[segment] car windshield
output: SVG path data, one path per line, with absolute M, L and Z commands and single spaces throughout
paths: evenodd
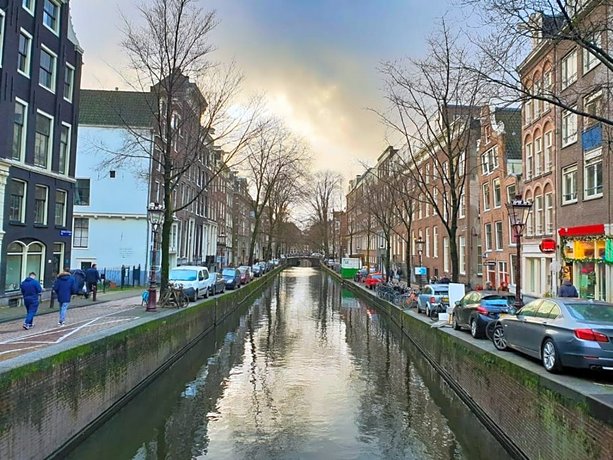
M 434 295 L 447 295 L 448 293 L 448 289 L 434 289 Z
M 170 273 L 169 279 L 173 281 L 196 281 L 196 272 L 192 270 L 173 269 Z
M 574 303 L 572 304 L 565 304 L 571 315 L 576 319 L 580 321 L 613 323 L 613 304 Z
M 222 273 L 226 276 L 235 276 L 235 270 L 233 269 L 224 269 Z

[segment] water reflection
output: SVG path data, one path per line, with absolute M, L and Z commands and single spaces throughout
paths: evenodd
M 236 458 L 272 459 L 299 458 L 409 458 L 422 459 L 491 458 L 504 459 L 508 456 L 396 329 L 374 310 L 367 307 L 326 275 L 313 269 L 295 268 L 287 270 L 243 315 L 231 318 L 149 387 L 75 451 L 71 458 L 137 458 L 141 459 Z

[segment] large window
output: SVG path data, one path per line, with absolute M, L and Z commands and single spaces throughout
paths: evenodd
M 490 191 L 489 184 L 485 183 L 487 184 L 483 184 L 483 209 L 487 211 L 488 210 L 490 209 Z
M 577 115 L 569 111 L 562 111 L 562 148 L 577 141 Z
M 47 168 L 49 164 L 49 159 L 51 151 L 51 136 L 53 124 L 53 118 L 44 114 L 38 111 L 36 119 L 35 147 L 34 152 L 34 165 L 44 168 Z
M 26 182 L 13 179 L 11 180 L 9 208 L 9 220 L 12 222 L 25 223 L 26 193 Z
M 24 159 L 26 135 L 27 131 L 27 104 L 20 100 L 16 100 L 15 105 L 15 112 L 13 136 L 12 159 L 19 161 L 23 161 Z
M 497 221 L 496 223 L 495 221 L 496 239 L 496 249 L 498 250 L 502 250 L 503 248 L 503 226 L 502 221 Z
M 546 132 L 544 136 L 545 142 L 543 169 L 544 172 L 548 172 L 552 170 L 553 148 L 553 133 L 551 130 Z
M 73 66 L 66 64 L 65 68 L 64 83 L 64 87 L 63 96 L 66 101 L 72 102 L 73 96 L 74 81 L 74 77 L 75 71 Z
M 62 190 L 57 189 L 55 196 L 55 225 L 58 226 L 65 227 L 66 223 L 66 214 L 67 196 L 67 192 Z
M 534 204 L 535 226 L 535 235 L 543 235 L 543 216 L 544 218 L 543 211 L 544 213 L 543 204 L 543 197 L 544 196 L 540 195 L 535 196 Z
M 25 30 L 21 29 L 19 37 L 18 50 L 18 61 L 17 70 L 26 77 L 30 77 L 31 50 L 32 36 L 28 33 Z
M 63 123 L 60 128 L 60 144 L 59 148 L 58 171 L 61 174 L 68 174 L 68 170 L 70 149 L 70 139 L 71 127 Z
M 584 111 L 592 115 L 603 116 L 602 103 L 602 90 L 600 90 L 584 98 Z M 588 117 L 584 117 L 584 129 L 596 123 L 597 123 L 595 119 Z
M 498 166 L 498 154 L 497 147 L 493 147 L 483 154 L 481 158 L 482 162 L 482 166 L 483 174 L 489 174 L 493 172 Z
M 590 158 L 585 160 L 584 173 L 584 182 L 585 186 L 584 191 L 584 198 L 589 199 L 602 196 L 603 190 L 602 161 L 601 151 L 597 151 L 597 155 L 590 156 Z
M 57 1 L 53 0 L 43 0 L 43 24 L 51 30 L 56 34 L 60 33 L 59 32 L 60 10 L 60 5 Z
M 21 281 L 27 277 L 30 272 L 36 273 L 39 277 L 42 285 L 44 281 L 43 261 L 45 260 L 44 247 L 40 242 L 33 242 L 27 245 L 18 240 L 9 244 L 7 248 L 6 267 L 6 291 L 15 291 L 19 289 Z
M 444 272 L 449 272 L 450 270 L 450 261 L 449 246 L 449 242 L 448 237 L 444 237 L 443 240 L 443 268 Z
M 22 0 L 22 4 L 23 8 L 29 12 L 30 14 L 34 14 L 35 0 Z
M 34 224 L 42 225 L 46 225 L 47 221 L 47 212 L 48 188 L 40 185 L 36 185 L 35 188 L 34 216 Z
M 573 165 L 565 168 L 562 171 L 562 203 L 565 204 L 569 203 L 573 203 L 577 201 L 577 165 Z
M 599 64 L 600 60 L 590 51 L 584 48 L 583 51 L 583 74 L 588 72 Z M 597 47 L 601 48 L 602 44 L 602 33 L 595 33 L 587 40 Z
M 497 208 L 501 207 L 501 188 L 500 179 L 496 178 L 493 182 L 493 191 L 494 207 Z
M 541 174 L 542 166 L 542 137 L 537 137 L 534 142 L 534 172 L 535 176 L 539 176 Z
M 433 227 L 433 256 L 434 258 L 438 258 L 439 254 L 438 253 L 438 227 L 434 226 L 436 227 Z
M 89 206 L 90 202 L 90 179 L 77 179 L 75 191 L 74 205 Z
M 55 92 L 55 81 L 57 61 L 57 56 L 43 45 L 40 52 L 40 63 L 39 84 L 50 91 Z
M 76 248 L 88 248 L 89 228 L 89 219 L 85 218 L 74 218 L 73 235 L 73 246 Z
M 430 257 L 430 228 L 426 228 L 425 231 L 425 255 L 426 257 Z
M 491 251 L 493 248 L 493 246 L 492 223 L 487 223 L 489 224 L 485 224 L 485 245 L 486 251 Z
M 561 77 L 562 89 L 567 87 L 574 82 L 577 78 L 577 53 L 575 49 L 562 59 L 561 70 Z
M 526 170 L 525 175 L 526 179 L 531 179 L 532 177 L 533 171 L 533 167 L 532 169 L 533 162 L 532 143 L 527 143 L 525 147 L 526 155 L 525 172 Z
M 550 192 L 545 194 L 545 233 L 549 235 L 553 234 L 554 209 L 553 198 L 553 194 L 554 193 Z
M 462 236 L 462 235 L 458 237 L 459 265 L 459 271 L 462 275 L 466 273 L 466 240 L 465 236 Z
M 515 198 L 516 192 L 516 187 L 514 183 L 513 185 L 511 185 L 507 186 L 507 201 L 508 203 L 512 202 Z

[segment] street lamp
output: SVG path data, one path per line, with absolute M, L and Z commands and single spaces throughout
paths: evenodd
M 151 226 L 152 236 L 152 246 L 149 278 L 148 299 L 146 309 L 147 312 L 156 312 L 156 280 L 155 263 L 157 259 L 157 235 L 159 227 L 164 222 L 164 207 L 157 202 L 149 204 L 147 211 L 148 220 Z
M 419 280 L 418 280 L 420 291 L 421 291 L 423 284 L 423 276 L 422 272 L 423 262 L 422 258 L 423 252 L 423 246 L 425 242 L 420 235 L 415 241 L 416 246 L 417 248 L 419 259 L 419 263 L 420 271 Z
M 529 213 L 532 206 L 532 202 L 523 200 L 521 194 L 516 194 L 514 199 L 509 203 L 505 203 L 508 211 L 511 227 L 516 244 L 516 252 L 515 280 L 516 288 L 514 305 L 517 310 L 523 306 L 523 302 L 521 292 L 521 264 L 520 260 L 521 254 L 521 241 Z

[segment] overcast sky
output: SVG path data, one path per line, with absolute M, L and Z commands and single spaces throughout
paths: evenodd
M 377 69 L 380 62 L 410 56 L 417 57 L 425 52 L 426 40 L 441 16 L 447 14 L 457 17 L 459 13 L 453 9 L 452 0 L 201 0 L 203 8 L 216 10 L 220 23 L 214 32 L 215 60 L 224 61 L 234 58 L 246 76 L 246 90 L 265 94 L 273 111 L 287 122 L 290 128 L 309 141 L 317 169 L 335 169 L 348 179 L 363 171 L 363 162 L 372 164 L 386 147 L 385 130 L 368 107 L 383 107 L 382 81 Z M 76 0 L 71 2 L 73 22 L 79 40 L 85 51 L 82 87 L 90 89 L 129 89 L 114 69 L 123 66 L 119 14 L 120 9 L 128 16 L 132 15 L 137 0 Z

